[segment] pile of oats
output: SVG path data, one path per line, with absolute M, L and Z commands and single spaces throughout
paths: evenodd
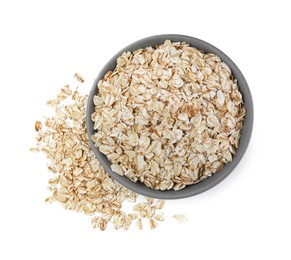
M 99 94 L 94 97 L 95 111 L 92 115 L 96 132 L 92 138 L 99 150 L 109 158 L 113 171 L 130 179 L 135 182 L 140 181 L 152 189 L 167 190 L 171 189 L 178 190 L 182 189 L 187 185 L 196 183 L 219 171 L 225 163 L 230 162 L 238 145 L 243 122 L 246 112 L 238 86 L 237 80 L 233 78 L 230 68 L 217 56 L 210 53 L 206 54 L 184 43 L 167 41 L 156 48 L 149 47 L 135 51 L 123 53 L 117 60 L 117 65 L 114 71 L 109 71 L 98 84 Z
M 131 224 L 135 221 L 138 228 L 142 229 L 143 225 L 142 220 L 148 222 L 148 226 L 152 229 L 157 227 L 157 221 L 163 221 L 164 217 L 161 211 L 164 205 L 164 201 L 147 198 L 140 196 L 141 202 L 136 202 L 137 194 L 128 190 L 113 180 L 103 169 L 96 158 L 89 144 L 86 131 L 85 116 L 85 112 L 87 101 L 87 95 L 80 95 L 78 90 L 72 91 L 68 84 L 61 89 L 56 98 L 48 101 L 46 104 L 55 109 L 55 114 L 51 117 L 46 117 L 43 123 L 40 121 L 35 121 L 36 139 L 36 143 L 35 147 L 31 148 L 31 152 L 43 152 L 49 160 L 48 169 L 53 176 L 49 181 L 49 190 L 52 195 L 45 200 L 48 202 L 59 202 L 67 209 L 85 213 L 92 216 L 92 226 L 104 231 L 110 221 L 115 229 L 128 229 Z M 125 203 L 133 203 L 133 210 L 128 213 L 121 209 Z M 75 77 L 79 82 L 84 82 L 83 77 L 75 73 Z

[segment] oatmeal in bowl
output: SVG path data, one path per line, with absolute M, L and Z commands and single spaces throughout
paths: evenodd
M 147 196 L 166 199 L 172 199 L 192 196 L 211 188 L 227 176 L 236 166 L 246 150 L 251 135 L 253 116 L 252 98 L 246 81 L 236 65 L 223 53 L 208 43 L 191 37 L 179 35 L 160 35 L 143 39 L 127 47 L 114 56 L 105 66 L 96 80 L 89 96 L 87 110 L 87 131 L 94 153 L 110 175 L 124 186 L 134 191 Z

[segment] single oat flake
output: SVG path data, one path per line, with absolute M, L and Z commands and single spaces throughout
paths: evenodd
M 41 130 L 42 128 L 42 123 L 40 121 L 36 121 L 35 124 L 35 131 L 37 131 L 37 132 Z
M 75 73 L 74 76 L 76 80 L 82 83 L 84 82 L 84 78 L 78 73 Z
M 187 221 L 187 217 L 185 215 L 181 214 L 176 214 L 172 216 L 173 218 L 174 219 L 179 222 L 181 223 L 185 223 Z

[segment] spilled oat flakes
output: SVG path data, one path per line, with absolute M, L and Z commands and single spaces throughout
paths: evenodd
M 157 221 L 164 221 L 164 216 L 161 210 L 164 206 L 164 201 L 141 197 L 142 202 L 136 202 L 137 194 L 120 185 L 107 174 L 99 163 L 90 147 L 86 131 L 85 116 L 85 112 L 87 100 L 87 95 L 81 95 L 78 90 L 72 91 L 69 85 L 62 87 L 56 98 L 48 100 L 47 105 L 55 109 L 53 116 L 45 118 L 44 122 L 38 121 L 35 122 L 36 137 L 36 145 L 30 149 L 33 152 L 41 152 L 45 154 L 49 161 L 48 170 L 52 173 L 52 178 L 48 181 L 51 194 L 45 201 L 50 203 L 58 202 L 62 204 L 65 209 L 77 211 L 92 216 L 91 222 L 93 227 L 101 230 L 105 230 L 110 222 L 115 229 L 123 229 L 127 230 L 131 224 L 135 221 L 138 228 L 142 230 L 145 220 L 151 230 L 157 227 Z M 121 207 L 126 203 L 132 203 L 133 207 L 132 212 L 125 212 Z M 74 74 L 77 80 L 83 82 L 83 77 L 78 74 Z
M 152 189 L 161 190 L 179 190 L 203 180 L 221 170 L 225 163 L 230 162 L 238 147 L 246 111 L 237 81 L 233 76 L 229 67 L 217 56 L 211 53 L 204 53 L 186 43 L 166 41 L 162 44 L 154 47 L 149 47 L 131 52 L 124 52 L 117 60 L 117 66 L 113 71 L 109 71 L 98 83 L 98 94 L 94 96 L 95 109 L 92 118 L 96 131 L 92 138 L 98 148 L 109 160 L 113 171 L 136 182 L 140 181 Z

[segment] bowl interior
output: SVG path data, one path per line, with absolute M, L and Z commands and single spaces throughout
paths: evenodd
M 228 176 L 237 165 L 243 156 L 248 146 L 251 137 L 253 122 L 253 105 L 251 93 L 247 83 L 242 73 L 231 59 L 221 51 L 208 43 L 196 38 L 190 37 L 191 36 L 168 34 L 170 35 L 158 35 L 142 39 L 127 46 L 110 59 L 100 72 L 93 85 L 89 95 L 86 114 L 86 123 L 89 140 L 94 153 L 101 164 L 112 177 L 122 185 L 135 192 L 150 197 L 164 199 L 175 199 L 184 198 L 196 195 L 205 191 L 211 188 Z M 105 155 L 104 155 L 95 147 L 91 137 L 94 133 L 93 124 L 91 116 L 94 111 L 93 97 L 98 93 L 98 87 L 97 87 L 99 80 L 103 78 L 106 72 L 115 70 L 116 64 L 116 60 L 124 51 L 133 51 L 150 46 L 154 47 L 163 43 L 168 39 L 174 42 L 186 42 L 205 53 L 213 53 L 220 57 L 230 68 L 234 77 L 238 80 L 238 84 L 247 111 L 240 139 L 240 143 L 235 155 L 234 154 L 232 162 L 226 163 L 221 170 L 210 177 L 196 184 L 190 185 L 179 191 L 169 190 L 164 191 L 154 190 L 141 183 L 135 183 L 126 177 L 125 176 L 121 176 L 111 170 L 110 166 L 111 164 Z

